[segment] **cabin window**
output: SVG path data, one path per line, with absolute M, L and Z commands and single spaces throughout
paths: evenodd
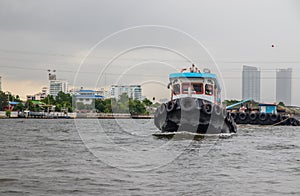
M 178 84 L 174 84 L 173 87 L 173 94 L 175 95 L 180 94 L 180 85 Z
M 213 93 L 213 85 L 209 84 L 206 84 L 205 87 L 205 94 L 208 95 L 212 95 Z
M 187 94 L 188 92 L 188 88 L 190 87 L 189 83 L 183 83 L 182 86 L 182 92 L 183 94 Z
M 203 84 L 201 83 L 193 83 L 192 85 L 193 91 L 197 94 L 202 94 L 203 92 Z

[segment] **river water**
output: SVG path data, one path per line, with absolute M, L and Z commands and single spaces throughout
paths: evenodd
M 216 137 L 209 137 L 199 140 L 192 140 L 183 138 L 159 139 L 151 135 L 157 131 L 153 124 L 153 120 L 114 120 L 78 119 L 74 120 L 20 119 L 1 119 L 0 124 L 0 195 L 265 195 L 300 195 L 300 127 L 275 127 L 239 126 L 237 135 L 224 139 Z

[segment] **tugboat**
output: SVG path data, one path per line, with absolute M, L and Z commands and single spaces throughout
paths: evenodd
M 187 72 L 187 69 L 183 69 L 178 73 L 173 73 L 169 75 L 170 82 L 168 87 L 171 91 L 171 100 L 166 103 L 161 104 L 157 109 L 154 115 L 154 123 L 156 127 L 164 133 L 173 132 L 190 132 L 198 134 L 213 134 L 232 133 L 236 133 L 237 129 L 235 121 L 229 113 L 227 113 L 226 109 L 222 107 L 221 100 L 221 88 L 216 75 L 206 68 L 202 72 L 193 65 Z

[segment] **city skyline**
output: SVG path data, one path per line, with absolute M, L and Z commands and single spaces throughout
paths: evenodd
M 260 92 L 265 90 L 261 88 L 261 72 L 259 67 L 243 65 L 242 76 L 242 99 L 244 100 L 249 98 L 253 98 L 256 101 L 260 102 Z M 282 102 L 290 106 L 292 102 L 291 99 L 292 92 L 291 91 L 293 81 L 292 78 L 292 68 L 279 68 L 275 70 L 276 74 L 276 96 L 274 99 L 276 103 Z M 26 95 L 24 99 L 31 100 L 31 97 L 41 96 L 43 98 L 48 94 L 54 96 L 60 91 L 67 93 L 74 93 L 78 89 L 84 89 L 84 87 L 82 86 L 73 87 L 69 88 L 69 81 L 57 80 L 55 70 L 51 74 L 49 69 L 48 72 L 48 87 L 43 86 L 39 92 L 34 95 Z M 93 88 L 93 90 L 97 89 L 101 91 L 105 88 L 110 88 L 109 96 L 105 96 L 105 98 L 117 98 L 120 94 L 121 90 L 123 92 L 126 88 L 130 89 L 130 87 L 137 87 L 141 89 L 141 85 L 126 84 L 118 85 L 114 84 L 110 84 L 106 87 L 100 86 L 96 88 Z M 138 91 L 138 95 L 133 95 L 131 91 L 126 90 L 127 94 L 132 98 L 137 97 L 140 101 L 144 96 L 141 90 Z M 168 100 L 168 98 L 164 97 L 160 100 Z M 1 86 L 1 75 L 0 77 L 0 88 Z M 154 97 L 146 97 L 150 99 Z M 120 90 L 114 90 L 115 88 Z M 48 93 L 45 91 L 49 91 Z M 115 93 L 111 92 L 114 91 Z

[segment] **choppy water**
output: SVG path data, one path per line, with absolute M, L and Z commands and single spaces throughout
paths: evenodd
M 158 139 L 150 135 L 156 131 L 152 120 L 55 120 L 19 119 L 15 120 L 3 119 L 0 123 L 0 195 L 300 195 L 300 127 L 264 127 L 246 126 L 240 127 L 237 135 L 228 139 L 208 138 L 199 141 L 180 139 Z

